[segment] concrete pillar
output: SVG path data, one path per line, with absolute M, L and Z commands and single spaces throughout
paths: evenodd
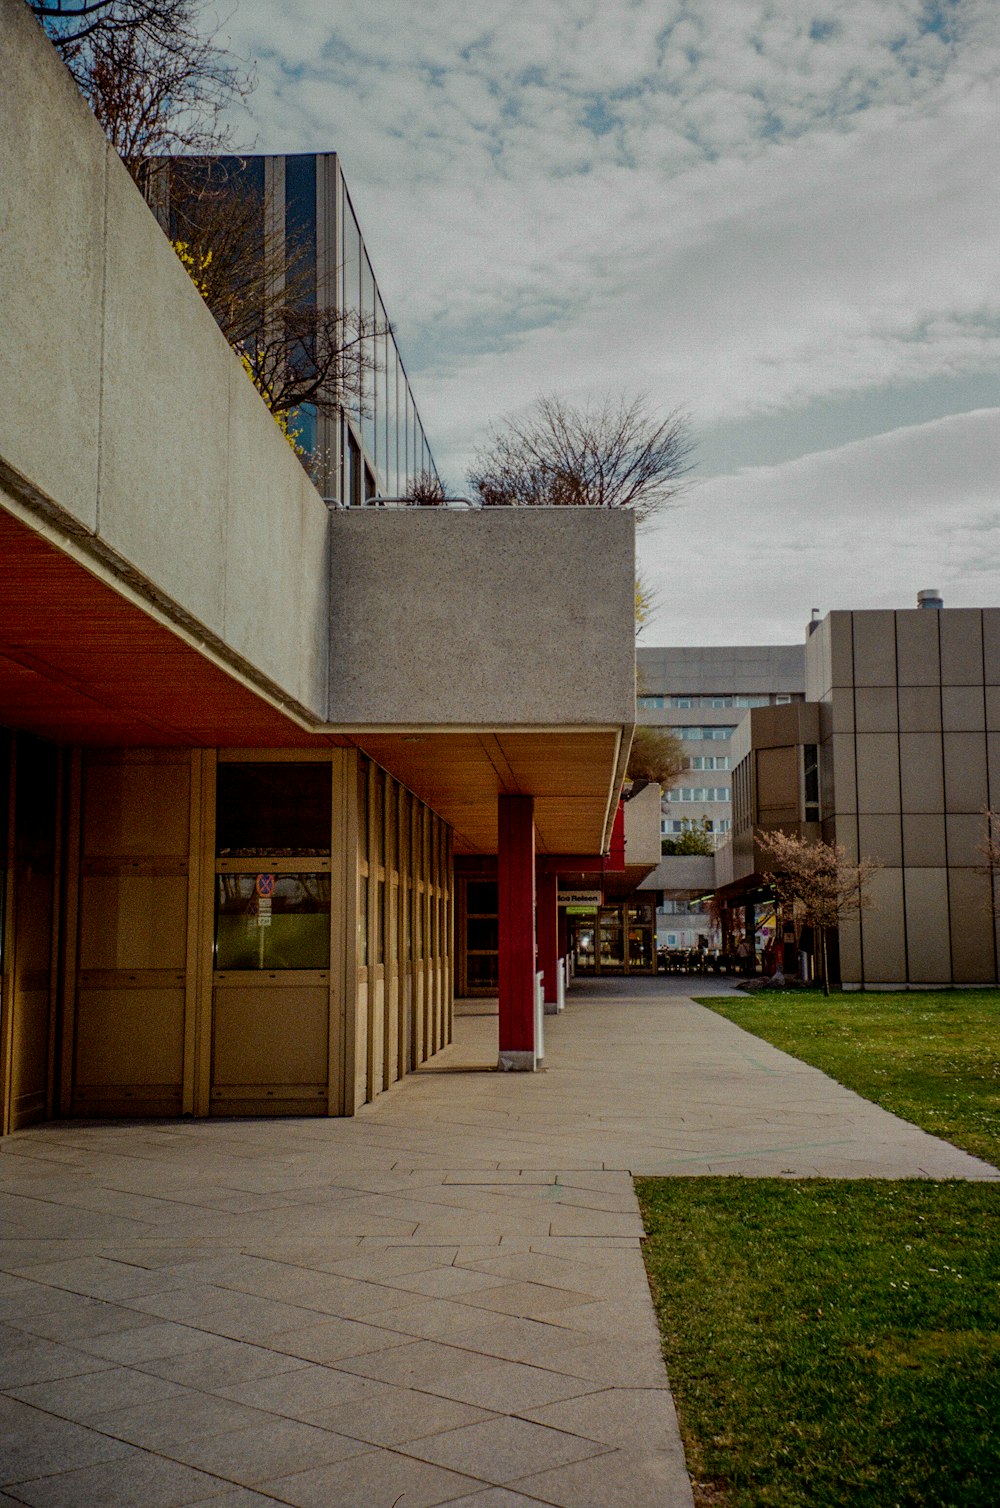
M 559 955 L 558 876 L 546 872 L 544 866 L 539 862 L 536 875 L 537 898 L 538 969 L 544 971 L 544 999 L 547 1013 L 554 1013 L 557 1008 L 557 963 Z
M 535 880 L 535 852 L 532 796 L 499 796 L 498 807 L 499 1018 L 499 1068 L 530 1071 L 534 1069 Z

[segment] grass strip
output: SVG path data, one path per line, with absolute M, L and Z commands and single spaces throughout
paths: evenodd
M 825 998 L 821 992 L 759 992 L 743 997 L 703 997 L 698 1002 L 809 1064 L 879 1105 L 995 1165 L 1000 1161 L 1000 990 L 944 990 L 923 992 L 844 992 Z
M 995 1508 L 1000 1498 L 1000 1184 L 708 1178 L 636 1180 L 647 1233 L 645 1256 L 698 1505 L 739 1508 L 762 1505 L 895 1505 L 918 1508 Z

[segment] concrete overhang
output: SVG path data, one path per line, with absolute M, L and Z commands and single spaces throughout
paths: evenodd
M 618 511 L 578 509 L 370 509 L 333 512 L 330 542 L 330 728 L 344 732 L 438 811 L 454 828 L 459 853 L 495 852 L 499 794 L 533 795 L 540 853 L 605 853 L 634 724 L 634 519 Z

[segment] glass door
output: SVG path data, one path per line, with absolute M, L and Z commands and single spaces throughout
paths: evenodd
M 655 969 L 655 942 L 653 916 L 653 908 L 651 903 L 630 904 L 627 908 L 628 926 L 627 932 L 628 952 L 628 972 L 642 972 L 653 973 Z
M 598 920 L 598 943 L 599 967 L 602 972 L 624 969 L 625 963 L 623 918 L 621 906 L 600 909 Z

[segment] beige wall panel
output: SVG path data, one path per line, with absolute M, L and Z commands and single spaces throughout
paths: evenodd
M 858 819 L 858 844 L 860 853 L 866 857 L 875 858 L 888 867 L 900 867 L 902 863 L 901 817 L 894 815 L 861 815 Z
M 11 1022 L 11 1079 L 10 1083 L 11 1131 L 45 1118 L 48 1068 L 50 1003 L 50 971 L 46 968 L 20 977 Z
M 901 983 L 906 981 L 906 945 L 904 923 L 902 869 L 887 868 L 874 875 L 871 887 L 872 904 L 861 916 L 863 968 L 866 983 Z
M 903 863 L 909 867 L 943 867 L 946 863 L 945 818 L 941 813 L 904 814 L 902 818 L 903 838 Z
M 986 682 L 1000 687 L 1000 608 L 985 608 L 982 612 L 984 665 Z
M 147 757 L 107 761 L 96 755 L 85 763 L 83 848 L 85 858 L 147 856 L 184 858 L 188 857 L 190 768 L 187 754 L 177 762 Z
M 989 796 L 989 805 L 994 809 L 1000 809 L 1000 732 L 989 732 L 987 736 L 987 749 Z
M 988 800 L 986 742 L 984 734 L 953 732 L 943 734 L 945 782 L 945 809 L 949 812 L 980 812 L 986 807 Z
M 939 731 L 942 725 L 941 710 L 941 693 L 939 687 L 910 687 L 900 686 L 898 693 L 899 727 L 901 732 L 926 732 Z
M 399 977 L 394 977 L 386 984 L 386 1019 L 384 1035 L 384 1074 L 383 1087 L 387 1088 L 400 1077 L 398 1045 L 399 1047 Z
M 832 687 L 832 664 L 830 618 L 821 619 L 815 630 L 807 636 L 805 648 L 805 696 L 808 701 L 821 701 Z
M 180 1094 L 184 1033 L 184 989 L 182 985 L 173 988 L 114 989 L 81 989 L 78 996 L 77 1019 L 77 1038 L 74 1091 L 100 1086 L 128 1087 L 173 1085 Z
M 896 732 L 898 728 L 898 714 L 895 688 L 872 688 L 858 687 L 855 693 L 855 710 L 856 728 L 858 732 L 867 733 Z
M 835 840 L 844 850 L 848 861 L 853 863 L 858 861 L 860 853 L 859 842 L 859 818 L 851 814 L 844 816 L 838 816 L 835 825 Z
M 836 688 L 831 694 L 831 702 L 823 703 L 822 724 L 824 740 L 831 732 L 842 733 L 854 733 L 856 724 L 855 717 L 854 692 L 851 688 Z
M 413 995 L 412 1038 L 413 1064 L 417 1065 L 426 1059 L 426 1046 L 424 1025 L 425 1021 L 425 1003 L 426 985 L 424 964 L 418 961 L 413 969 Z
M 764 826 L 799 820 L 799 807 L 798 748 L 793 747 L 761 749 L 756 752 L 757 819 Z
M 942 719 L 944 731 L 982 731 L 985 727 L 985 708 L 984 689 L 982 685 L 972 686 L 946 686 L 941 690 Z
M 876 610 L 853 613 L 854 679 L 855 687 L 894 687 L 896 683 L 895 630 L 895 614 L 888 610 Z
M 187 877 L 183 876 L 88 876 L 81 879 L 80 942 L 80 968 L 85 969 L 123 970 L 185 968 L 186 958 Z
M 1000 731 L 1000 687 L 987 685 L 985 689 L 986 722 L 987 728 L 993 731 Z
M 982 615 L 979 609 L 947 609 L 936 614 L 940 620 L 941 652 L 941 680 L 944 685 L 975 685 L 983 682 L 983 658 Z
M 830 757 L 829 763 L 833 773 L 835 807 L 837 814 L 857 812 L 857 795 L 854 736 L 834 733 L 829 742 L 828 750 Z
M 899 611 L 896 615 L 896 645 L 899 686 L 904 687 L 927 687 L 939 685 L 940 679 L 939 631 L 938 627 L 939 613 L 933 610 L 916 610 Z
M 967 868 L 979 868 L 984 862 L 980 847 L 986 836 L 986 819 L 982 813 L 947 814 L 946 824 L 949 865 Z
M 860 926 L 857 916 L 848 916 L 842 921 L 839 930 L 840 963 L 842 983 L 847 984 L 857 984 L 861 982 L 861 965 Z
M 948 879 L 945 868 L 921 868 L 904 870 L 904 887 L 906 902 L 908 976 L 909 982 L 946 984 L 951 982 L 951 961 L 949 935 Z
M 900 811 L 900 784 L 897 739 L 893 734 L 857 734 L 856 738 L 857 776 L 857 808 L 859 813 L 891 813 Z
M 214 994 L 213 1087 L 250 1086 L 279 1087 L 325 1085 L 327 1081 L 328 1061 L 329 983 L 300 986 L 249 980 L 245 983 L 217 985 Z
M 954 983 L 958 984 L 993 983 L 997 978 L 994 946 L 994 923 L 990 913 L 988 877 L 984 873 L 973 870 L 953 869 L 950 874 L 950 903 Z
M 355 1003 L 355 1017 L 354 1058 L 353 1065 L 347 1064 L 347 1073 L 353 1080 L 353 1104 L 355 1109 L 367 1101 L 368 1075 L 368 1002 L 369 985 L 367 981 L 358 981 Z
M 385 983 L 379 968 L 376 978 L 372 978 L 373 971 L 369 970 L 368 1059 L 366 1079 L 366 1097 L 368 1101 L 374 1100 L 383 1088 L 384 1061 Z
M 944 802 L 943 763 L 941 736 L 935 733 L 900 734 L 899 747 L 901 795 L 901 811 L 906 812 L 941 812 Z
M 830 627 L 830 687 L 846 687 L 854 684 L 853 654 L 853 613 L 842 611 L 833 611 L 827 616 Z

